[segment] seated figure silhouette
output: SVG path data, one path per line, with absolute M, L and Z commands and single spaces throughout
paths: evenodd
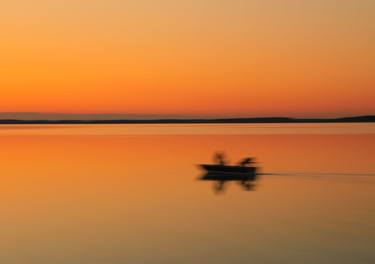
M 240 166 L 244 167 L 249 166 L 254 163 L 254 159 L 249 157 L 242 159 L 239 163 Z
M 220 152 L 216 153 L 215 152 L 214 161 L 214 162 L 220 165 L 226 166 L 224 165 L 226 165 L 225 154 L 223 153 L 218 153 Z

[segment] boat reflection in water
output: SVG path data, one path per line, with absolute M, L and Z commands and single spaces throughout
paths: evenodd
M 254 166 L 254 158 L 245 158 L 238 163 L 238 165 L 227 165 L 223 155 L 225 154 L 217 153 L 214 158 L 216 164 L 202 164 L 198 165 L 207 172 L 199 180 L 206 181 L 211 181 L 215 182 L 214 186 L 214 190 L 219 193 L 224 191 L 226 183 L 231 182 L 236 182 L 240 184 L 246 191 L 254 190 L 256 181 L 259 175 L 258 172 L 258 168 Z

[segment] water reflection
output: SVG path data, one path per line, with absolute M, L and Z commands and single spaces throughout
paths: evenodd
M 123 125 L 113 126 L 93 125 L 66 129 L 26 130 L 9 130 L 0 135 L 0 170 L 2 175 L 0 189 L 0 263 L 9 264 L 24 263 L 31 264 L 142 263 L 215 264 L 228 263 L 243 264 L 254 263 L 287 264 L 338 263 L 375 263 L 375 177 L 361 175 L 375 173 L 375 134 L 364 134 L 365 129 L 356 130 L 360 134 L 323 134 L 326 129 L 314 128 L 300 132 L 294 130 L 293 134 L 280 134 L 280 128 L 264 130 L 264 136 L 250 126 L 246 135 L 244 129 L 225 125 L 202 126 L 198 125 L 172 127 L 152 125 L 138 126 Z M 212 191 L 221 181 L 201 181 L 197 178 L 207 173 L 191 164 L 216 163 L 210 160 L 213 150 L 230 149 L 232 161 L 234 157 L 243 158 L 250 150 L 261 164 L 257 163 L 259 178 L 250 182 L 257 190 L 248 192 L 238 181 L 224 181 L 224 193 L 216 194 Z M 336 128 L 346 132 L 351 125 L 337 124 Z M 325 174 L 318 180 L 313 180 L 316 174 Z M 235 165 L 228 158 L 225 163 Z
M 227 183 L 231 182 L 235 182 L 239 184 L 243 189 L 247 191 L 251 191 L 255 190 L 256 184 L 255 184 L 259 176 L 256 172 L 254 174 L 246 175 L 239 175 L 234 173 L 230 174 L 214 172 L 209 172 L 200 177 L 201 182 L 202 181 L 213 181 L 214 183 L 213 188 L 216 193 L 220 193 L 224 192 L 226 187 Z

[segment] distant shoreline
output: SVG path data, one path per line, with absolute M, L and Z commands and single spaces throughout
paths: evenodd
M 105 120 L 32 120 L 10 119 L 0 119 L 0 125 L 19 124 L 240 124 L 263 123 L 371 123 L 375 122 L 375 114 L 370 116 L 361 116 L 337 118 L 295 118 L 281 117 L 247 118 L 230 118 L 208 119 L 141 119 L 135 120 L 127 119 Z

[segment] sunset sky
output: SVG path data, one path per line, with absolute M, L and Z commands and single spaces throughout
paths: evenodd
M 327 117 L 334 116 L 375 114 L 375 0 L 369 0 L 138 0 L 129 1 L 124 0 L 11 0 L 0 2 L 0 112 L 101 113 L 204 115 Z

